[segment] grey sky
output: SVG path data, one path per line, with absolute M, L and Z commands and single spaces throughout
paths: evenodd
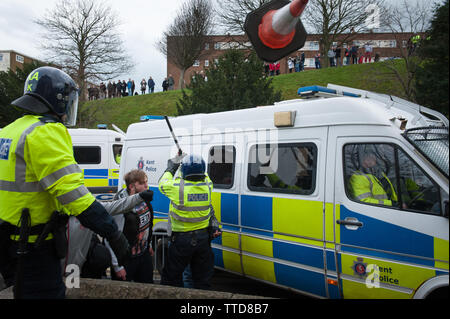
M 137 67 L 129 74 L 124 74 L 120 79 L 133 79 L 138 84 L 144 77 L 147 81 L 149 75 L 153 77 L 156 83 L 156 91 L 162 91 L 161 85 L 166 75 L 167 64 L 165 56 L 155 48 L 155 44 L 160 38 L 163 32 L 173 20 L 183 0 L 103 0 L 116 11 L 122 23 L 119 29 L 126 48 Z M 44 54 L 39 48 L 40 35 L 42 31 L 39 26 L 33 23 L 34 19 L 43 17 L 46 11 L 54 8 L 57 0 L 19 0 L 9 1 L 1 0 L 0 5 L 0 50 L 15 50 L 25 55 L 45 60 Z M 398 4 L 404 0 L 385 0 L 391 4 Z M 407 0 L 407 2 L 421 1 L 423 0 Z M 443 0 L 431 0 L 430 2 L 440 2 Z
M 137 65 L 130 74 L 125 74 L 119 79 L 132 79 L 139 83 L 143 78 L 147 79 L 151 75 L 156 83 L 156 91 L 162 91 L 161 85 L 166 75 L 166 57 L 155 48 L 155 44 L 167 27 L 173 20 L 181 2 L 180 0 L 166 0 L 162 1 L 152 0 L 147 1 L 139 0 L 105 0 L 117 13 L 122 23 L 119 29 L 126 48 L 131 56 L 131 60 Z M 42 29 L 33 23 L 34 19 L 43 17 L 46 11 L 54 8 L 58 0 L 16 0 L 12 1 L 0 1 L 0 50 L 14 50 L 31 57 L 45 60 L 44 54 L 39 47 L 40 36 Z

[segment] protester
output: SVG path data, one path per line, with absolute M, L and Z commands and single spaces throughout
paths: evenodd
M 316 69 L 320 69 L 321 67 L 320 57 L 320 53 L 317 53 L 314 58 L 315 60 L 315 67 Z
M 133 94 L 132 89 L 132 82 L 130 78 L 129 81 L 127 83 L 128 92 L 128 96 L 132 96 L 133 95 L 132 92 Z
M 149 93 L 153 93 L 154 91 L 155 83 L 151 76 L 150 75 L 148 82 L 147 81 L 148 89 Z
M 371 57 L 373 50 L 373 48 L 369 41 L 367 42 L 364 48 L 365 48 L 364 62 L 366 63 L 370 63 L 371 61 Z
M 329 59 L 329 65 L 330 67 L 334 67 L 335 65 L 335 53 L 333 49 L 334 48 L 330 48 L 328 51 L 327 55 Z
M 341 48 L 338 46 L 336 46 L 334 50 L 335 56 L 335 62 L 336 62 L 335 66 L 337 67 L 342 66 L 341 55 Z
M 141 94 L 144 95 L 146 90 L 147 83 L 145 79 L 146 78 L 143 78 L 140 84 L 141 84 Z
M 169 85 L 168 82 L 168 78 L 166 77 L 162 84 L 163 92 L 168 90 Z
M 174 90 L 174 86 L 175 82 L 173 77 L 172 74 L 169 74 L 169 77 L 167 78 L 168 84 L 168 90 Z
M 151 245 L 153 222 L 153 209 L 150 200 L 146 199 L 144 203 L 139 204 L 130 211 L 122 215 L 113 216 L 120 230 L 123 229 L 123 233 L 127 239 L 131 249 L 131 258 L 121 266 L 115 256 L 114 251 L 110 250 L 112 258 L 113 271 L 111 274 L 114 279 L 146 283 L 153 283 L 153 265 L 152 260 L 153 250 Z M 145 172 L 138 169 L 134 169 L 125 174 L 124 179 L 126 184 L 126 188 L 121 190 L 115 195 L 114 199 L 124 198 L 148 190 L 148 180 Z M 109 242 L 105 243 L 109 248 Z

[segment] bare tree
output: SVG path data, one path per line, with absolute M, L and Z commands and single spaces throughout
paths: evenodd
M 56 4 L 54 9 L 50 11 L 41 19 L 36 19 L 35 23 L 43 27 L 45 31 L 43 35 L 44 41 L 42 46 L 49 54 L 49 60 L 59 65 L 72 76 L 79 86 L 81 92 L 80 96 L 83 100 L 87 81 L 103 81 L 111 79 L 130 70 L 133 66 L 126 53 L 121 39 L 117 30 L 119 24 L 117 15 L 104 2 L 91 0 L 78 0 L 74 1 L 62 0 Z
M 209 0 L 190 0 L 181 6 L 174 21 L 163 34 L 162 38 L 156 45 L 159 50 L 167 57 L 167 60 L 177 66 L 181 71 L 179 82 L 179 88 L 184 87 L 184 75 L 186 70 L 193 65 L 195 61 L 201 58 L 208 36 L 211 32 L 213 27 L 213 11 Z
M 217 5 L 216 14 L 218 18 L 219 24 L 218 22 L 219 27 L 223 28 L 225 33 L 236 34 L 245 34 L 244 24 L 246 19 L 247 14 L 257 9 L 266 3 L 272 0 L 216 0 Z
M 302 17 L 302 21 L 306 29 L 315 33 L 321 34 L 321 43 L 323 56 L 329 50 L 334 42 L 347 43 L 352 40 L 356 33 L 372 31 L 379 27 L 379 17 L 384 14 L 383 9 L 384 0 L 310 0 Z M 328 63 L 328 59 L 324 60 Z
M 433 1 L 429 2 L 425 2 L 417 0 L 403 0 L 393 5 L 386 6 L 384 11 L 387 12 L 381 18 L 381 23 L 387 31 L 393 33 L 399 48 L 399 58 L 403 59 L 403 64 L 399 66 L 396 60 L 389 60 L 384 65 L 387 70 L 387 74 L 395 77 L 402 86 L 406 98 L 411 101 L 415 101 L 415 74 L 420 61 L 419 57 L 414 54 L 414 45 L 411 41 L 406 41 L 401 33 L 409 33 L 416 35 L 424 32 L 428 29 L 432 15 L 432 11 L 428 9 L 432 7 Z

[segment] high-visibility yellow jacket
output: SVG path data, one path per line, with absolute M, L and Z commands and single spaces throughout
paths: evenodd
M 211 192 L 213 187 L 213 183 L 207 175 L 203 181 L 196 182 L 185 180 L 179 177 L 174 180 L 171 172 L 165 172 L 161 178 L 159 184 L 159 188 L 162 193 L 170 199 L 169 215 L 171 224 L 172 231 L 177 232 L 184 232 L 202 229 L 208 227 L 212 209 L 211 202 Z
M 388 182 L 390 186 L 391 190 L 391 200 L 388 196 L 381 183 L 375 176 L 371 174 L 366 174 L 358 171 L 350 177 L 350 185 L 353 195 L 356 200 L 361 201 L 368 203 L 378 204 L 388 206 L 392 206 L 392 200 L 397 202 L 397 196 L 393 186 L 390 180 L 389 180 L 385 174 L 384 177 Z
M 23 208 L 29 208 L 32 226 L 46 223 L 55 209 L 75 217 L 85 210 L 96 200 L 84 185 L 83 175 L 74 158 L 71 138 L 65 126 L 60 123 L 46 123 L 40 120 L 40 116 L 32 115 L 26 115 L 0 130 L 0 219 L 18 226 L 21 213 Z M 30 241 L 34 240 L 30 236 Z

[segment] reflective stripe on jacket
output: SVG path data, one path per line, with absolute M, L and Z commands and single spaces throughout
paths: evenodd
M 159 184 L 159 188 L 162 193 L 170 199 L 169 213 L 172 231 L 177 232 L 184 232 L 191 231 L 208 227 L 211 214 L 211 195 L 213 184 L 207 175 L 203 181 L 196 182 L 184 180 L 180 178 L 173 179 L 173 175 L 169 172 L 165 172 L 161 178 Z
M 65 126 L 60 123 L 45 123 L 39 120 L 40 116 L 32 115 L 26 115 L 0 130 L 0 146 L 1 150 L 0 163 L 0 218 L 14 225 L 18 225 L 22 209 L 26 207 L 30 209 L 31 221 L 31 226 L 46 223 L 55 209 L 71 215 L 77 216 L 89 207 L 95 199 L 85 186 L 82 172 L 74 158 L 71 138 Z
M 388 206 L 392 206 L 392 201 L 388 197 L 387 192 L 383 189 L 382 185 L 376 177 L 370 174 L 365 174 L 361 172 L 355 172 L 355 174 L 351 176 L 350 181 L 350 185 L 355 199 L 368 203 L 378 204 Z M 389 179 L 385 176 L 386 180 L 389 182 L 392 192 L 392 199 L 396 201 L 396 194 L 392 185 Z

